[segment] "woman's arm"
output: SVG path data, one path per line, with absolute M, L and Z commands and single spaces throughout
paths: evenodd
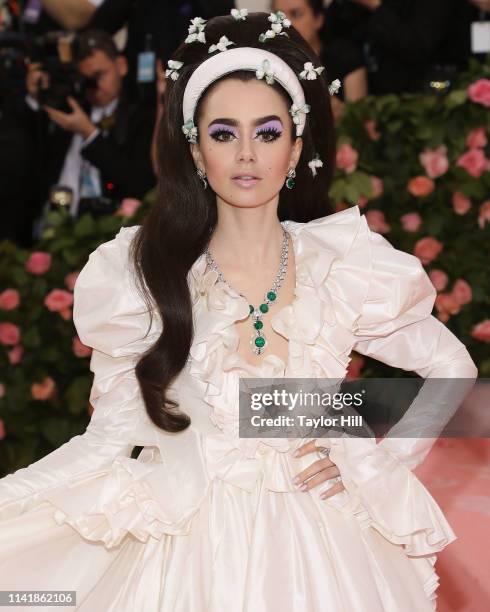
M 417 373 L 421 377 L 428 379 L 402 418 L 388 433 L 379 446 L 394 454 L 412 469 L 424 459 L 436 438 L 444 428 L 472 387 L 478 371 L 465 346 L 445 325 L 431 314 L 436 292 L 420 261 L 414 256 L 396 249 L 378 233 L 370 232 L 371 253 L 370 286 L 354 334 L 358 339 L 353 348 L 360 353 L 378 360 L 388 365 Z
M 355 102 L 367 96 L 368 92 L 368 85 L 366 68 L 361 67 L 346 75 L 343 85 L 344 89 L 344 97 L 347 102 Z

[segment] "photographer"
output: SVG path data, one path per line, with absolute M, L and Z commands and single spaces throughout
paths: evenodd
M 37 131 L 39 138 L 39 158 L 44 164 L 41 191 L 46 199 L 52 185 L 71 188 L 73 195 L 69 213 L 76 217 L 86 211 L 112 213 L 123 198 L 130 197 L 141 199 L 154 185 L 155 180 L 150 162 L 150 149 L 154 119 L 154 109 L 135 104 L 127 96 L 123 84 L 127 69 L 126 58 L 119 53 L 110 35 L 102 31 L 92 30 L 79 35 L 72 46 L 73 54 L 72 61 L 81 80 L 82 94 L 78 100 L 71 94 L 61 109 L 50 106 L 50 90 L 55 85 L 39 63 L 32 63 L 29 67 L 26 84 L 29 94 L 26 101 L 41 124 Z

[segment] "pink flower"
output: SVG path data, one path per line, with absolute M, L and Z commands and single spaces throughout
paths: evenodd
M 469 211 L 471 207 L 471 200 L 461 192 L 457 191 L 458 192 L 453 193 L 452 200 L 453 209 L 456 214 L 463 215 Z
M 490 221 L 490 200 L 487 200 L 480 205 L 479 211 L 478 224 L 481 229 L 483 229 L 486 223 Z
M 77 336 L 74 336 L 72 344 L 72 348 L 73 352 L 77 357 L 82 358 L 90 356 L 92 352 L 92 348 L 87 346 L 83 344 Z
M 422 224 L 422 218 L 417 212 L 413 212 L 402 215 L 400 219 L 402 224 L 403 229 L 408 232 L 417 232 Z
M 473 327 L 470 333 L 472 337 L 480 341 L 486 342 L 490 342 L 490 318 L 482 321 Z
M 19 344 L 15 346 L 9 351 L 8 352 L 8 358 L 11 365 L 16 365 L 20 363 L 22 359 L 24 351 L 24 349 L 22 345 Z
M 0 421 L 0 440 L 4 439 L 6 436 L 6 432 L 4 422 L 1 418 Z
M 7 310 L 12 310 L 16 309 L 19 305 L 20 301 L 20 297 L 19 292 L 15 289 L 5 289 L 0 295 L 0 309 Z
M 370 210 L 365 213 L 366 219 L 370 229 L 375 232 L 382 233 L 386 233 L 391 230 L 391 226 L 386 222 L 384 213 L 379 210 Z
M 472 289 L 466 281 L 462 279 L 457 279 L 452 289 L 451 294 L 458 304 L 463 305 L 470 303 L 472 299 Z
M 353 354 L 347 368 L 346 379 L 350 380 L 359 378 L 361 376 L 362 370 L 365 364 L 365 360 L 362 356 L 357 354 Z
M 132 198 L 124 198 L 120 206 L 115 213 L 116 216 L 131 217 L 134 215 L 141 205 L 142 203 L 140 200 Z
M 72 309 L 70 308 L 65 308 L 59 311 L 61 317 L 65 320 L 71 320 L 72 318 Z
M 448 281 L 448 275 L 443 271 L 439 269 L 433 269 L 428 274 L 431 281 L 433 285 L 438 292 L 442 291 L 446 288 Z
M 45 273 L 50 269 L 51 265 L 52 258 L 50 254 L 45 252 L 33 252 L 28 259 L 25 264 L 25 269 L 32 274 L 41 275 Z
M 48 310 L 55 312 L 59 312 L 65 309 L 73 304 L 73 294 L 65 290 L 57 289 L 52 289 L 49 293 L 45 298 L 44 303 Z
M 449 162 L 447 156 L 447 149 L 445 145 L 442 145 L 433 150 L 429 149 L 425 149 L 419 156 L 420 163 L 424 168 L 428 177 L 432 178 L 436 178 L 446 173 L 449 167 Z
M 424 237 L 417 241 L 414 247 L 414 253 L 420 260 L 423 265 L 427 265 L 437 257 L 443 248 L 443 244 L 434 237 Z
M 21 334 L 18 326 L 12 323 L 8 322 L 0 323 L 0 345 L 14 345 L 19 343 Z
M 457 301 L 452 294 L 446 293 L 441 293 L 437 295 L 435 302 L 435 306 L 438 311 L 450 315 L 454 315 L 459 313 L 460 309 L 460 305 Z
M 490 107 L 490 80 L 482 78 L 470 85 L 467 90 L 468 96 L 470 100 L 476 103 L 481 104 L 487 107 Z
M 356 169 L 358 160 L 358 152 L 349 144 L 343 144 L 338 148 L 336 155 L 336 164 L 339 169 L 344 170 L 347 174 L 352 173 Z
M 487 144 L 487 139 L 484 125 L 473 129 L 469 133 L 466 140 L 466 143 L 469 149 L 484 148 Z
M 371 181 L 372 189 L 372 193 L 370 197 L 370 199 L 375 199 L 379 197 L 383 194 L 384 188 L 384 184 L 382 180 L 378 177 L 373 175 L 370 177 Z
M 456 165 L 464 168 L 468 174 L 478 179 L 488 168 L 488 161 L 485 156 L 484 152 L 480 149 L 472 149 L 461 155 L 457 161 Z
M 31 394 L 33 399 L 37 400 L 44 401 L 48 399 L 53 395 L 56 388 L 56 385 L 54 381 L 51 377 L 45 377 L 41 383 L 35 383 L 31 385 Z
M 428 195 L 434 191 L 434 182 L 430 178 L 423 176 L 418 176 L 411 179 L 408 184 L 407 189 L 412 196 L 419 197 L 424 197 Z
M 366 121 L 365 120 L 364 126 L 366 131 L 368 135 L 371 140 L 376 141 L 380 139 L 381 135 L 377 128 L 377 124 L 376 120 L 371 119 Z
M 366 196 L 362 195 L 359 197 L 358 204 L 359 208 L 365 208 L 368 202 L 368 198 Z
M 76 281 L 80 272 L 79 271 L 75 271 L 66 275 L 66 276 L 64 280 L 65 284 L 69 291 L 73 291 L 75 286 Z

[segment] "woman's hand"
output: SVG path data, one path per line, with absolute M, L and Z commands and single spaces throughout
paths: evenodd
M 316 486 L 334 477 L 340 476 L 340 472 L 337 467 L 329 458 L 325 457 L 326 458 L 318 460 L 302 471 L 293 479 L 293 483 L 299 486 L 301 491 L 307 491 Z M 312 452 L 317 452 L 322 449 L 315 445 L 315 439 L 298 448 L 294 457 L 301 457 L 306 454 Z M 343 483 L 339 481 L 320 495 L 323 500 L 345 490 Z

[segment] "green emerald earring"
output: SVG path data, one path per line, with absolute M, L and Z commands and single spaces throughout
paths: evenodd
M 296 173 L 294 168 L 293 168 L 289 170 L 287 174 L 287 178 L 285 182 L 287 188 L 289 189 L 293 189 L 295 185 L 294 177 L 296 176 Z

